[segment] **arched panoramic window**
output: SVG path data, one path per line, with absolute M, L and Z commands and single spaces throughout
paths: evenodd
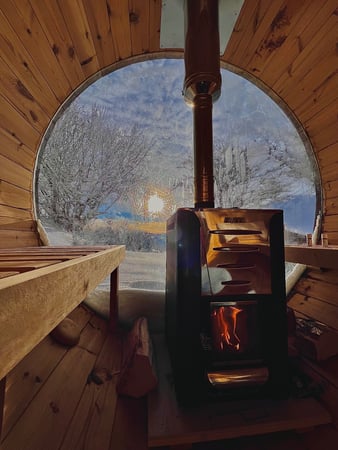
M 127 256 L 120 269 L 120 288 L 130 288 L 162 290 L 165 284 L 165 220 L 180 206 L 192 207 L 194 202 L 193 183 L 192 112 L 185 104 L 181 93 L 184 76 L 184 60 L 152 60 L 124 67 L 98 80 L 81 93 L 59 117 L 43 143 L 40 154 L 37 175 L 37 211 L 52 244 L 126 244 Z M 213 107 L 214 145 L 215 206 L 249 208 L 280 208 L 284 210 L 286 242 L 303 242 L 305 234 L 312 231 L 316 212 L 316 171 L 294 126 L 282 111 L 266 94 L 242 77 L 222 69 L 222 95 Z

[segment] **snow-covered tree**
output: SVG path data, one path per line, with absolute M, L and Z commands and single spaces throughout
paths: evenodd
M 96 105 L 88 109 L 73 103 L 60 118 L 41 153 L 37 179 L 38 208 L 40 217 L 49 217 L 68 231 L 75 232 L 81 230 L 87 222 L 108 210 L 113 204 L 127 196 L 130 191 L 135 192 L 137 184 L 142 177 L 151 143 L 139 127 L 123 128 L 114 127 L 110 122 L 108 112 Z

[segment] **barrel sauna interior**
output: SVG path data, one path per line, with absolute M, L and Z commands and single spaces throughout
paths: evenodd
M 182 58 L 184 49 L 162 48 L 160 42 L 162 1 L 158 0 L 84 0 L 80 1 L 0 0 L 0 62 L 1 74 L 0 97 L 0 230 L 1 249 L 41 245 L 34 202 L 34 183 L 40 143 L 66 105 L 81 91 L 98 78 L 125 65 L 151 58 Z M 225 51 L 220 57 L 221 66 L 249 79 L 273 98 L 295 123 L 319 169 L 318 210 L 320 217 L 319 233 L 327 233 L 330 251 L 322 252 L 320 246 L 313 245 L 311 257 L 301 248 L 291 254 L 292 262 L 304 263 L 304 270 L 288 296 L 288 307 L 295 312 L 298 319 L 311 318 L 328 326 L 331 346 L 336 344 L 338 329 L 338 303 L 337 299 L 338 271 L 337 261 L 338 243 L 338 211 L 337 36 L 338 6 L 336 0 L 245 0 Z M 338 416 L 338 358 L 333 356 L 322 360 L 312 353 L 312 358 L 300 358 L 302 369 L 322 387 L 320 396 L 336 423 Z M 332 426 L 323 433 L 312 430 L 308 445 L 323 445 L 324 440 L 328 449 L 336 447 L 337 435 Z M 308 354 L 310 347 L 304 346 L 294 350 Z

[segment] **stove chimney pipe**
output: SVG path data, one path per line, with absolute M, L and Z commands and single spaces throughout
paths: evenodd
M 221 90 L 220 55 L 218 14 L 218 0 L 186 0 L 185 23 L 185 51 L 184 55 L 185 65 L 185 76 L 183 92 L 186 103 L 193 107 L 194 150 L 195 208 L 214 208 L 213 148 L 212 117 L 212 104 L 219 98 Z

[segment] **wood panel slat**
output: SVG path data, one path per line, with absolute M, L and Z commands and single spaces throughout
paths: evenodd
M 284 5 L 285 1 L 281 0 L 272 3 L 267 0 L 253 0 L 255 1 L 245 2 L 242 8 L 238 19 L 235 25 L 235 31 L 231 36 L 226 50 L 222 59 L 227 60 L 240 67 L 243 67 L 242 61 L 245 52 L 247 52 L 250 44 L 260 42 L 264 34 L 278 12 Z
M 108 450 L 111 438 L 115 415 L 117 399 L 116 384 L 120 370 L 121 358 L 121 340 L 115 335 L 107 334 L 103 347 L 95 363 L 95 371 L 102 379 L 102 384 L 96 384 L 93 382 L 87 383 L 83 392 L 81 399 L 70 424 L 60 450 L 80 450 L 86 448 Z M 85 423 L 86 429 L 83 428 Z
M 338 307 L 338 299 L 336 295 L 337 291 L 337 284 L 333 284 L 325 282 L 317 282 L 319 281 L 307 278 L 302 278 L 297 284 L 295 288 L 297 292 L 310 297 L 318 299 L 322 301 Z
M 31 403 L 29 410 L 21 416 L 19 420 L 15 425 L 12 432 L 8 436 L 2 444 L 2 450 L 44 450 L 48 448 L 50 450 L 57 450 L 62 442 L 63 435 L 62 431 L 67 425 L 71 419 L 74 410 L 81 397 L 82 391 L 87 382 L 87 378 L 93 367 L 95 360 L 95 355 L 80 347 L 76 346 L 68 352 L 50 376 L 49 383 L 45 384 Z M 38 421 L 43 423 L 43 429 L 36 430 Z M 65 373 L 68 374 L 66 384 L 62 376 Z M 89 325 L 92 335 L 95 334 L 95 329 Z
M 311 125 L 311 134 L 315 135 L 322 132 L 328 126 L 334 123 L 337 125 L 337 106 L 338 92 L 335 99 L 335 93 L 332 97 L 331 102 L 326 105 L 325 108 L 317 112 L 307 120 L 306 117 L 307 112 L 303 113 L 302 116 L 303 123 L 306 129 Z M 322 149 L 319 147 L 317 151 L 320 153 Z M 337 139 L 333 142 L 337 143 Z M 313 113 L 312 109 L 310 115 Z M 338 84 L 337 89 L 338 91 Z
M 91 34 L 85 10 L 81 0 L 59 0 L 60 7 L 69 32 L 81 66 L 86 78 L 92 75 L 100 69 L 100 67 L 96 53 L 92 35 Z
M 130 10 L 129 14 L 130 22 L 131 36 L 132 50 L 132 54 L 136 55 L 149 52 L 149 0 L 129 0 L 129 6 Z
M 0 223 L 0 230 L 7 230 L 14 231 L 12 230 L 36 231 L 37 227 L 36 222 L 37 221 L 30 219 L 26 220 L 22 220 L 20 221 L 18 220 L 12 221 L 5 223 L 1 223 L 1 220 Z
M 40 0 L 30 0 L 31 5 L 38 19 L 52 49 L 70 86 L 74 89 L 84 80 L 84 75 L 78 56 L 62 14 L 58 1 L 41 2 Z
M 32 220 L 32 213 L 30 210 L 20 209 L 14 207 L 3 205 L 0 204 L 0 225 L 8 225 L 12 223 L 13 223 Z
M 320 166 L 326 169 L 328 169 L 330 165 L 331 165 L 337 161 L 335 157 L 338 149 L 338 143 L 337 143 L 332 144 L 332 145 L 320 150 L 321 151 L 317 151 L 317 157 L 320 163 Z
M 275 91 L 279 91 L 283 84 L 279 84 L 281 79 L 286 80 L 292 76 L 292 68 L 294 60 L 298 57 L 299 53 L 307 46 L 312 37 L 307 31 L 310 27 L 317 31 L 322 25 L 322 21 L 325 21 L 328 14 L 322 4 L 315 2 L 307 1 L 299 4 L 300 8 L 292 19 L 292 24 L 287 33 L 283 33 L 279 30 L 275 30 L 281 37 L 285 36 L 286 40 L 281 39 L 279 43 L 283 44 L 278 48 L 278 58 L 274 58 L 275 52 L 271 51 L 271 57 L 265 62 L 264 66 L 255 59 L 259 66 L 261 71 L 264 71 L 264 76 L 268 78 L 271 85 Z M 288 11 L 286 11 L 286 21 L 290 21 Z M 283 60 L 283 64 L 277 63 L 279 59 Z M 252 62 L 250 67 L 253 67 Z M 275 38 L 277 44 L 278 42 Z
M 9 0 L 1 3 L 1 8 L 8 21 L 14 30 L 26 49 L 33 59 L 35 64 L 40 68 L 44 68 L 43 73 L 44 77 L 57 99 L 62 100 L 71 92 L 71 88 L 54 53 L 34 12 L 31 6 L 27 0 Z
M 48 335 L 44 340 L 27 355 L 6 378 L 6 402 L 4 422 L 3 426 L 2 441 L 7 435 L 39 391 L 57 365 L 62 359 L 69 348 L 58 344 Z M 82 330 L 90 320 L 93 314 L 83 307 L 78 307 L 69 316 Z
M 15 248 L 20 244 L 21 247 L 37 246 L 39 245 L 39 241 L 38 237 L 36 233 L 32 231 L 29 232 L 24 230 L 17 230 L 0 230 L 0 243 L 3 248 Z
M 129 9 L 127 1 L 122 2 L 119 0 L 107 0 L 107 6 L 110 19 L 110 24 L 117 58 L 122 59 L 127 58 L 131 56 L 131 35 L 129 17 Z
M 308 270 L 307 275 L 310 278 L 314 280 L 322 281 L 333 284 L 338 284 L 338 269 L 332 270 L 312 268 Z
M 269 65 L 265 68 L 269 75 L 271 71 L 271 78 L 269 77 L 271 85 L 275 91 L 280 91 L 285 86 L 289 86 L 293 83 L 294 77 L 297 73 L 299 61 L 304 59 L 302 53 L 312 41 L 314 37 L 325 25 L 335 9 L 334 2 L 331 0 L 319 2 L 313 2 L 308 0 L 303 3 L 304 7 L 302 11 L 303 15 L 294 28 L 290 36 L 291 39 L 286 41 L 282 47 L 278 57 L 283 58 L 284 65 L 273 60 L 274 68 Z M 313 69 L 313 66 L 309 65 L 307 71 Z M 323 55 L 319 54 L 316 56 L 320 57 Z M 304 70 L 303 76 L 307 73 Z M 315 38 L 317 43 L 317 38 Z
M 326 232 L 338 232 L 338 215 L 326 215 L 323 224 L 323 230 Z
M 83 3 L 86 13 L 87 20 L 93 37 L 93 41 L 96 51 L 96 53 L 101 69 L 111 64 L 116 60 L 116 56 L 108 12 L 106 0 L 97 0 L 94 4 L 92 0 L 83 0 Z
M 25 145 L 21 143 L 18 139 L 5 133 L 0 129 L 0 155 L 6 156 L 9 160 L 14 162 L 23 167 L 31 172 L 29 177 L 32 177 L 32 172 L 34 167 L 35 157 L 35 153 Z
M 158 51 L 160 47 L 160 35 L 161 13 L 161 6 L 162 4 L 161 0 L 153 0 L 150 2 L 149 15 L 149 51 Z
M 19 165 L 15 162 L 5 157 L 0 154 L 0 166 L 3 171 L 2 180 L 27 190 L 32 190 L 32 174 L 30 171 Z
M 255 52 L 245 55 L 246 58 L 244 62 L 246 67 L 249 67 L 251 72 L 256 73 L 257 71 L 262 74 L 263 79 L 268 79 L 270 85 L 273 84 L 273 76 L 275 71 L 279 69 L 281 65 L 276 63 L 276 56 L 284 61 L 286 67 L 290 68 L 293 59 L 298 56 L 299 46 L 294 45 L 295 33 L 298 40 L 302 33 L 303 29 L 311 19 L 311 15 L 313 15 L 317 12 L 318 6 L 313 8 L 309 7 L 308 2 L 304 1 L 288 2 L 280 8 L 278 13 L 274 18 L 258 46 Z
M 28 121 L 31 121 L 32 125 L 41 133 L 44 128 L 48 123 L 48 116 L 35 99 L 32 94 L 20 79 L 17 78 L 10 70 L 4 61 L 0 57 L 0 76 L 2 83 L 4 93 L 6 91 L 7 99 L 15 105 L 15 106 Z
M 338 141 L 337 131 L 338 127 L 338 120 L 337 116 L 332 115 L 330 121 L 323 126 L 322 130 L 315 133 L 312 132 L 312 129 L 309 129 L 309 135 L 311 138 L 312 142 L 319 150 L 327 147 L 337 143 Z M 337 91 L 338 89 L 338 83 L 337 84 Z M 338 75 L 336 80 L 338 81 Z
M 288 306 L 293 309 L 307 316 L 325 324 L 334 329 L 338 331 L 338 308 L 335 306 L 333 306 L 316 299 L 296 293 L 292 296 L 288 302 Z
M 31 123 L 27 121 L 23 115 L 21 115 L 19 111 L 0 94 L 0 121 L 3 133 L 4 133 L 17 139 L 21 144 L 25 144 L 29 149 L 35 150 L 40 138 L 39 132 L 33 127 Z M 2 149 L 1 153 L 5 155 L 6 149 Z
M 21 188 L 13 185 L 5 181 L 1 181 L 0 198 L 0 204 L 1 204 L 24 209 L 32 208 L 32 195 L 30 191 Z
M 25 84 L 36 100 L 47 113 L 52 114 L 52 111 L 56 109 L 58 101 L 53 91 L 47 82 L 41 70 L 32 57 L 28 49 L 25 48 L 22 42 L 16 33 L 16 29 L 11 27 L 2 11 L 2 6 L 0 6 L 0 37 L 1 55 L 16 76 L 18 80 L 25 80 Z

